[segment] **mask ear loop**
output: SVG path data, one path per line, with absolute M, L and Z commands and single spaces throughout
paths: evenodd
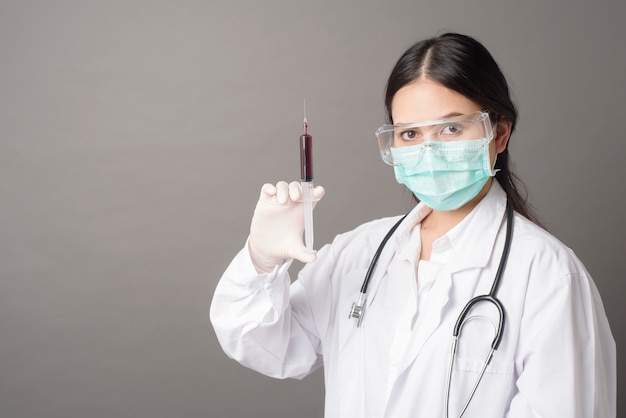
M 498 123 L 500 119 L 500 115 L 499 115 L 494 112 L 490 111 L 486 111 L 488 116 L 490 132 L 490 138 L 487 144 L 490 144 L 494 139 L 496 135 Z M 493 164 L 491 164 L 491 176 L 494 177 L 502 169 L 496 169 L 497 160 L 499 155 L 500 154 L 496 153 L 494 159 Z
M 497 162 L 498 154 L 496 153 L 495 155 L 493 164 L 491 168 L 491 173 L 492 177 L 496 177 L 494 176 L 502 169 L 496 169 L 495 167 Z

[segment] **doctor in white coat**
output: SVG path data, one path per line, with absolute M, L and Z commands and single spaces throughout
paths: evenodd
M 508 142 L 518 117 L 500 68 L 482 44 L 468 36 L 450 33 L 416 43 L 400 58 L 387 81 L 386 106 L 389 122 L 377 132 L 382 158 L 393 167 L 396 179 L 412 191 L 420 203 L 407 215 L 384 246 L 370 281 L 361 325 L 349 316 L 350 308 L 359 295 L 362 281 L 381 241 L 400 216 L 372 221 L 339 236 L 315 254 L 302 244 L 303 219 L 299 183 L 264 185 L 253 217 L 249 239 L 226 270 L 215 291 L 209 315 L 225 353 L 248 367 L 275 378 L 301 378 L 324 366 L 326 418 L 367 417 L 478 417 L 482 418 L 581 417 L 616 417 L 616 360 L 615 345 L 598 291 L 587 271 L 571 250 L 538 226 L 509 167 Z M 485 369 L 486 359 L 499 322 L 499 314 L 492 304 L 482 303 L 473 308 L 462 328 L 453 362 L 451 351 L 453 328 L 462 309 L 471 298 L 490 293 L 503 252 L 507 227 L 506 202 L 514 209 L 512 237 L 507 260 L 496 296 L 505 310 L 501 342 Z M 309 263 L 292 284 L 288 272 L 292 258 Z M 319 186 L 313 192 L 319 200 L 325 191 Z

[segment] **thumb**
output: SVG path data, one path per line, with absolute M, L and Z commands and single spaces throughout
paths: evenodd
M 288 255 L 288 258 L 296 259 L 304 263 L 311 263 L 317 261 L 317 251 L 307 248 L 303 244 L 293 248 Z

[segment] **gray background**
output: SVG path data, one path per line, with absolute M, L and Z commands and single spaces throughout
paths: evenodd
M 602 294 L 618 347 L 621 409 L 625 410 L 624 326 L 625 148 L 626 3 L 620 0 L 578 1 L 565 0 L 512 2 L 497 0 L 449 1 L 320 0 L 312 1 L 52 1 L 0 0 L 0 417 L 322 417 L 323 377 L 320 371 L 303 381 L 275 381 L 245 369 L 223 355 L 208 320 L 209 301 L 222 271 L 244 242 L 261 184 L 299 178 L 298 147 L 304 97 L 315 143 L 316 178 L 328 191 L 316 211 L 316 246 L 367 220 L 406 211 L 411 197 L 395 182 L 391 169 L 380 162 L 373 132 L 383 121 L 382 99 L 385 80 L 399 55 L 415 41 L 452 29 L 475 36 L 490 49 L 509 79 L 521 117 L 511 148 L 518 172 L 530 190 L 530 199 L 549 229 L 577 252 L 592 274 Z

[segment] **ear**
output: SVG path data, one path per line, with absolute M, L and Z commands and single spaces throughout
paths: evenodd
M 511 134 L 512 128 L 512 122 L 505 117 L 501 117 L 494 128 L 494 141 L 496 148 L 496 153 L 499 154 L 503 152 L 507 147 L 509 138 Z

